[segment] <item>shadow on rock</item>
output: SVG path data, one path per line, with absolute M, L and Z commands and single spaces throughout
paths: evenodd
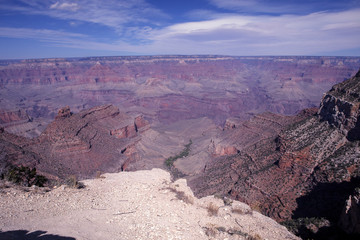
M 26 230 L 13 230 L 15 231 L 0 232 L 0 239 L 5 240 L 76 240 L 75 238 L 71 237 L 67 237 L 50 234 L 46 234 L 46 231 L 38 231 L 30 232 Z
M 360 239 L 358 235 L 351 235 L 347 234 L 338 226 L 338 222 L 346 201 L 353 192 L 355 188 L 360 186 L 360 178 L 353 178 L 348 182 L 344 181 L 339 183 L 335 182 L 329 183 L 319 183 L 312 189 L 310 193 L 297 199 L 298 207 L 294 213 L 291 221 L 303 222 L 298 226 L 296 234 L 305 239 Z M 324 220 L 328 220 L 328 224 L 324 224 Z

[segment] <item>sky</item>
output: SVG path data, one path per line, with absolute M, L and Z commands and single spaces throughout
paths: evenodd
M 65 57 L 144 55 L 170 55 L 175 54 L 186 55 L 203 54 L 245 56 L 291 55 L 320 56 L 360 56 L 360 0 L 0 0 L 0 59 L 48 58 Z

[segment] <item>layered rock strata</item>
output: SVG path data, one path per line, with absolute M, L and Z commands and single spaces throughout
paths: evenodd
M 57 114 L 58 109 L 67 105 L 76 113 L 82 110 L 105 104 L 114 104 L 124 112 L 140 113 L 153 123 L 171 124 L 176 121 L 207 117 L 215 122 L 218 126 L 222 126 L 227 119 L 234 117 L 248 120 L 251 116 L 268 111 L 283 114 L 294 114 L 302 109 L 316 106 L 323 93 L 333 85 L 340 82 L 356 73 L 360 63 L 359 57 L 241 57 L 219 56 L 139 56 L 137 57 L 104 57 L 61 59 L 48 59 L 5 61 L 0 63 L 0 103 L 0 108 L 9 111 L 25 111 L 33 120 L 32 124 L 24 123 L 15 127 L 6 127 L 8 131 L 28 137 L 37 137 L 44 129 L 44 125 L 50 123 Z
M 334 86 L 323 98 L 320 109 L 307 110 L 280 127 L 280 131 L 270 134 L 260 142 L 250 143 L 247 147 L 241 148 L 239 153 L 208 164 L 203 173 L 190 179 L 190 183 L 198 196 L 203 196 L 216 193 L 228 194 L 234 198 L 246 202 L 254 207 L 258 207 L 264 213 L 280 221 L 293 218 L 310 217 L 322 217 L 330 220 L 332 228 L 336 226 L 342 211 L 342 206 L 349 196 L 360 183 L 360 147 L 358 131 L 359 106 L 360 102 L 358 97 L 360 82 L 360 72 L 352 78 L 340 84 Z M 243 134 L 245 129 L 229 123 L 226 129 Z M 351 223 L 347 222 L 345 229 L 352 228 L 358 224 L 356 219 L 348 216 L 347 220 L 352 219 L 356 222 Z M 246 138 L 251 138 L 252 133 L 248 133 Z
M 122 166 L 131 156 L 129 149 L 140 138 L 139 134 L 146 128 L 147 122 L 140 115 L 134 118 L 122 113 L 115 107 L 111 105 L 106 105 L 89 109 L 73 115 L 68 107 L 60 109 L 58 115 L 55 119 L 38 138 L 28 139 L 16 136 L 6 132 L 2 132 L 0 142 L 3 146 L 1 160 L 4 166 L 10 164 L 31 166 L 48 175 L 63 178 L 73 174 L 79 177 L 89 177 L 94 175 L 98 171 L 105 171 L 112 172 L 122 170 Z M 128 132 L 127 130 L 132 129 L 131 134 L 124 134 L 120 136 L 112 133 Z

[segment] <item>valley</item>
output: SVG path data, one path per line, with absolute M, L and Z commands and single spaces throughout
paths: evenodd
M 147 170 L 158 168 L 169 170 L 173 179 L 185 178 L 197 198 L 216 195 L 242 201 L 266 215 L 280 222 L 309 217 L 326 219 L 315 229 L 307 229 L 302 237 L 319 237 L 324 226 L 336 232 L 335 236 L 340 238 L 345 234 L 360 234 L 360 229 L 349 220 L 352 211 L 357 212 L 358 203 L 353 202 L 349 210 L 343 211 L 347 199 L 356 196 L 356 189 L 359 185 L 360 148 L 359 144 L 360 58 L 356 57 L 241 57 L 219 56 L 140 56 L 136 57 L 99 57 L 64 59 L 6 60 L 0 61 L 0 173 L 4 174 L 11 165 L 35 167 L 39 173 L 54 181 L 59 181 L 75 174 L 79 179 L 93 178 L 101 172 L 111 172 Z M 172 164 L 166 164 L 167 159 L 173 159 Z

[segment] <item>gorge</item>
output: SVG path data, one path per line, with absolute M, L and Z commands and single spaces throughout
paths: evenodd
M 185 178 L 197 197 L 216 195 L 232 198 L 247 203 L 254 209 L 280 222 L 308 218 L 322 219 L 319 224 L 306 224 L 302 237 L 322 238 L 322 228 L 326 228 L 340 239 L 345 234 L 359 234 L 360 230 L 349 215 L 359 207 L 356 190 L 359 186 L 360 136 L 359 106 L 360 80 L 360 58 L 354 57 L 241 57 L 219 56 L 145 56 L 141 57 L 102 57 L 63 59 L 13 60 L 0 62 L 0 149 L 0 173 L 4 174 L 11 165 L 35 167 L 39 173 L 54 181 L 74 175 L 81 179 L 95 177 L 98 172 L 112 172 L 146 170 L 161 168 L 169 170 L 173 178 Z M 166 166 L 165 161 L 170 158 L 175 160 L 170 166 Z M 189 147 L 187 154 L 181 154 L 185 146 Z

